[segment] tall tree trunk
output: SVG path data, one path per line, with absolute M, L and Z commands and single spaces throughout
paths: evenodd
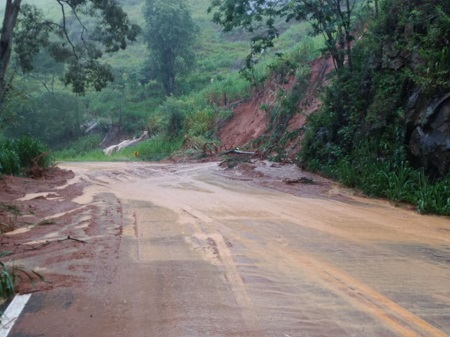
M 0 107 L 3 102 L 5 97 L 6 85 L 6 74 L 9 64 L 12 50 L 13 38 L 13 34 L 15 26 L 17 22 L 17 18 L 20 10 L 21 0 L 7 0 L 6 2 L 5 13 L 1 32 L 0 43 Z
M 350 33 L 351 27 L 351 13 L 352 9 L 350 6 L 350 1 L 346 0 L 347 14 L 346 19 L 346 23 L 344 27 L 345 29 L 346 44 L 348 61 L 348 66 L 351 72 L 353 69 L 352 48 L 351 46 L 352 40 L 351 31 Z

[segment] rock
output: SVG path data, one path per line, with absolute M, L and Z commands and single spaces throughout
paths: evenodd
M 450 172 L 450 93 L 436 99 L 427 99 L 416 90 L 410 98 L 408 104 L 406 114 L 406 121 L 408 149 L 412 159 L 412 163 L 416 166 L 423 167 L 428 175 L 433 178 L 445 176 Z

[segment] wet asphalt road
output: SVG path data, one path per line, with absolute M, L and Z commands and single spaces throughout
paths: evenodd
M 62 288 L 34 294 L 10 334 L 15 337 L 61 336 L 132 336 L 165 337 L 240 336 L 244 337 L 441 336 L 450 336 L 450 219 L 425 216 L 390 206 L 385 202 L 354 198 L 348 201 L 339 201 L 325 195 L 294 196 L 257 186 L 250 181 L 225 178 L 216 163 L 175 165 L 127 163 L 79 163 L 62 165 L 74 170 L 80 179 L 89 183 L 82 196 L 73 200 L 82 205 L 98 205 L 103 211 L 97 219 L 106 231 L 113 223 L 121 227 L 120 248 L 107 263 L 97 264 L 90 278 L 76 287 Z M 105 217 L 114 211 L 115 217 Z

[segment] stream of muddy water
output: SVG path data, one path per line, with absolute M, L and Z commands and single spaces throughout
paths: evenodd
M 76 177 L 66 185 L 49 192 L 55 199 L 67 186 L 79 184 L 84 192 L 70 200 L 76 206 L 70 212 L 56 213 L 51 217 L 59 224 L 37 230 L 31 246 L 34 250 L 21 257 L 20 262 L 29 266 L 39 266 L 42 274 L 59 275 L 63 281 L 45 291 L 34 293 L 9 336 L 133 336 L 165 337 L 240 336 L 244 337 L 441 336 L 450 336 L 450 219 L 420 215 L 413 211 L 395 207 L 384 201 L 356 197 L 330 183 L 310 175 L 317 183 L 313 186 L 301 184 L 284 188 L 283 178 L 294 178 L 307 174 L 292 166 L 278 166 L 260 161 L 241 170 L 226 170 L 213 163 L 191 164 L 101 163 L 65 163 L 60 167 L 75 171 Z M 47 245 L 52 238 L 61 240 Z M 69 236 L 80 241 L 65 240 Z

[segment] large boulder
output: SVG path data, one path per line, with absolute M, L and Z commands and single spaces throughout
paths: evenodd
M 406 113 L 406 123 L 408 146 L 412 161 L 416 166 L 423 167 L 428 176 L 435 178 L 444 176 L 450 172 L 450 92 L 435 99 L 429 99 L 417 91 L 410 97 Z

